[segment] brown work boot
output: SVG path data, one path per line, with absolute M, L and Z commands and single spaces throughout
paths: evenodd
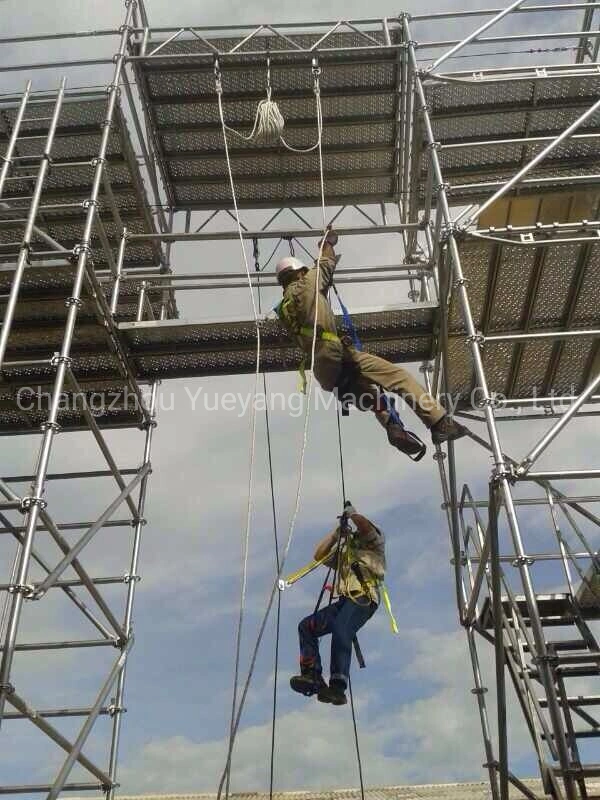
M 303 669 L 300 675 L 293 676 L 290 680 L 290 686 L 294 691 L 307 696 L 311 696 L 320 692 L 327 685 L 322 677 L 321 673 L 317 672 L 313 669 Z
M 345 705 L 347 702 L 346 689 L 346 685 L 342 680 L 336 679 L 330 679 L 329 687 L 323 680 L 323 684 L 318 691 L 318 701 L 325 703 L 330 703 L 334 705 Z
M 387 422 L 386 429 L 388 440 L 390 444 L 409 456 L 413 461 L 418 461 L 425 455 L 426 447 L 421 440 L 401 425 L 391 422 Z
M 447 415 L 445 415 L 433 425 L 430 429 L 433 444 L 437 445 L 448 441 L 452 441 L 461 438 L 467 434 L 467 429 L 452 418 Z

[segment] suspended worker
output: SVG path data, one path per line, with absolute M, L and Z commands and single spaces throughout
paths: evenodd
M 465 436 L 466 429 L 448 416 L 445 410 L 404 368 L 356 348 L 348 336 L 338 336 L 334 314 L 327 298 L 338 259 L 334 251 L 339 236 L 329 228 L 324 240 L 318 244 L 322 248 L 318 271 L 317 264 L 310 268 L 297 258 L 290 256 L 281 259 L 276 266 L 277 279 L 283 290 L 283 299 L 277 308 L 278 317 L 303 350 L 308 368 L 311 355 L 315 316 L 315 302 L 317 273 L 319 277 L 317 308 L 317 336 L 313 374 L 324 390 L 337 392 L 339 398 L 349 398 L 359 410 L 371 410 L 385 429 L 390 444 L 408 455 L 414 455 L 420 450 L 425 451 L 422 442 L 396 421 L 397 417 L 390 412 L 389 404 L 383 392 L 399 394 L 429 429 L 434 445 Z
M 353 642 L 359 629 L 373 616 L 380 602 L 380 584 L 383 580 L 386 567 L 384 534 L 369 520 L 358 512 L 347 502 L 339 525 L 319 542 L 314 553 L 315 561 L 335 570 L 335 579 L 330 603 L 302 620 L 298 625 L 300 648 L 300 674 L 290 678 L 290 685 L 293 690 L 307 696 L 316 695 L 321 702 L 343 705 L 347 703 L 346 690 L 348 684 Z M 318 638 L 331 634 L 330 680 L 328 685 L 323 678 Z M 349 520 L 355 525 L 355 531 L 350 531 Z

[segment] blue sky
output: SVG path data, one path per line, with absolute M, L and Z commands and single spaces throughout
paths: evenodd
M 189 392 L 251 392 L 252 376 L 168 382 L 163 387 L 165 406 L 155 439 L 151 484 L 135 614 L 135 644 L 130 661 L 119 774 L 123 793 L 214 790 L 223 765 L 230 704 L 241 553 L 247 490 L 249 417 L 191 408 Z M 353 675 L 367 783 L 418 783 L 482 778 L 483 755 L 465 638 L 456 620 L 448 540 L 435 463 L 430 456 L 415 466 L 389 447 L 379 426 L 367 415 L 355 413 L 342 424 L 348 498 L 387 533 L 388 583 L 401 634 L 393 637 L 382 609 L 360 636 L 368 668 Z M 356 785 L 350 710 L 325 707 L 292 694 L 286 685 L 297 664 L 296 625 L 312 607 L 320 579 L 314 575 L 283 594 L 282 605 L 279 708 L 276 786 L 282 789 Z M 308 561 L 316 540 L 332 527 L 341 504 L 335 411 L 330 409 L 312 414 L 301 510 L 288 562 L 291 570 Z M 108 649 L 17 656 L 18 688 L 33 706 L 88 704 L 116 652 Z M 211 4 L 179 3 L 175 13 L 164 1 L 147 4 L 155 24 L 244 22 L 396 14 L 396 4 L 334 1 L 324 13 L 319 3 Z M 266 788 L 272 688 L 273 628 L 264 641 L 235 752 L 232 786 L 240 791 Z M 250 545 L 249 578 L 242 664 L 246 664 L 270 589 L 274 566 L 263 418 L 259 418 L 255 503 Z M 45 31 L 119 25 L 120 4 L 63 2 L 57 9 L 36 0 L 25 9 L 10 0 L 3 4 L 8 32 Z M 0 758 L 3 782 L 46 781 L 61 757 L 25 722 L 6 724 Z M 271 414 L 278 520 L 281 539 L 286 537 L 295 495 L 302 420 L 279 411 Z M 55 595 L 25 609 L 23 641 L 94 637 L 62 596 Z M 109 481 L 99 480 L 90 485 L 50 486 L 47 499 L 59 520 L 92 519 L 115 494 Z M 239 271 L 244 267 L 237 243 L 181 245 L 173 250 L 176 273 L 206 267 Z M 560 441 L 540 463 L 555 466 L 591 467 L 600 439 L 596 424 L 576 421 L 568 442 Z M 123 574 L 128 568 L 128 529 L 106 529 L 89 547 L 84 561 L 92 574 Z M 249 315 L 248 293 L 238 290 L 220 294 L 196 293 L 180 302 L 187 318 Z M 392 263 L 401 256 L 397 239 L 387 236 L 341 241 L 343 266 Z M 67 435 L 58 438 L 51 469 L 91 469 L 103 466 L 88 437 Z M 461 482 L 468 480 L 477 496 L 484 497 L 491 463 L 486 453 L 463 441 L 457 450 Z M 33 468 L 37 443 L 34 437 L 4 441 L 0 461 L 2 474 L 29 472 Z M 365 292 L 364 285 L 343 289 L 349 309 L 404 301 L 406 285 L 378 285 Z M 515 770 L 532 775 L 536 768 L 514 698 L 510 697 L 511 751 Z M 500 428 L 507 452 L 521 457 L 549 423 L 518 423 Z M 136 466 L 141 456 L 142 436 L 135 431 L 108 435 L 121 466 Z M 527 512 L 527 547 L 549 546 L 549 522 L 539 512 Z M 85 750 L 105 763 L 107 722 L 103 719 Z M 267 378 L 272 391 L 294 392 L 297 377 L 288 373 Z M 95 52 L 94 43 L 73 44 L 68 57 Z M 30 47 L 28 57 L 44 61 L 50 53 L 47 45 Z M 554 588 L 559 579 L 553 572 L 538 573 L 543 586 Z M 482 645 L 482 663 L 492 682 L 489 647 Z M 106 591 L 116 607 L 124 591 L 119 587 Z M 38 541 L 41 552 L 57 557 L 41 534 Z M 71 736 L 77 725 L 67 721 L 60 729 Z M 276 291 L 266 290 L 263 305 L 272 304 Z M 8 563 L 8 541 L 2 541 L 2 563 Z M 84 70 L 78 81 L 102 80 Z M 56 77 L 37 73 L 41 85 Z

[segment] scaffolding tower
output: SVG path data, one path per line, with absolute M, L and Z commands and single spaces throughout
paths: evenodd
M 178 272 L 171 253 L 173 242 L 236 240 L 231 196 L 215 93 L 215 63 L 219 70 L 229 126 L 247 128 L 264 93 L 267 66 L 291 146 L 304 150 L 315 141 L 314 76 L 318 72 L 324 119 L 323 152 L 327 205 L 340 236 L 395 235 L 398 263 L 339 270 L 338 283 L 390 281 L 408 287 L 403 303 L 354 313 L 357 329 L 368 350 L 396 362 L 419 362 L 428 388 L 470 421 L 474 439 L 493 457 L 488 497 L 477 500 L 468 484 L 460 485 L 453 443 L 435 452 L 450 536 L 459 618 L 468 638 L 492 797 L 507 800 L 509 782 L 531 800 L 536 794 L 510 768 L 505 677 L 510 676 L 534 749 L 546 793 L 558 800 L 587 797 L 586 783 L 600 771 L 585 755 L 600 732 L 600 695 L 588 689 L 599 673 L 600 651 L 591 621 L 600 618 L 599 518 L 592 509 L 600 494 L 577 494 L 575 482 L 600 478 L 600 469 L 535 471 L 536 462 L 575 417 L 593 417 L 600 394 L 600 313 L 596 291 L 600 275 L 600 84 L 598 2 L 527 4 L 520 0 L 505 8 L 249 28 L 153 28 L 141 0 L 127 0 L 122 25 L 114 30 L 3 38 L 0 46 L 90 38 L 118 42 L 115 56 L 2 66 L 2 73 L 18 71 L 29 79 L 23 94 L 0 97 L 0 434 L 35 437 L 31 474 L 15 476 L 4 462 L 0 484 L 0 534 L 16 548 L 1 590 L 0 720 L 6 737 L 14 720 L 27 720 L 65 752 L 52 784 L 23 783 L 1 786 L 0 793 L 29 795 L 100 790 L 110 799 L 116 788 L 126 660 L 133 642 L 132 619 L 159 384 L 165 378 L 252 373 L 257 345 L 254 320 L 187 321 L 178 316 L 177 293 L 200 288 L 221 293 L 244 284 L 245 275 L 219 271 Z M 317 153 L 292 153 L 268 144 L 236 143 L 230 153 L 240 209 L 253 212 L 242 236 L 255 250 L 267 240 L 297 244 L 320 237 L 322 230 L 310 221 L 310 207 L 321 203 Z M 50 650 L 93 651 L 114 653 L 91 706 L 35 708 L 20 686 L 20 658 Z M 95 636 L 35 642 L 23 640 L 23 615 L 34 616 L 59 591 Z M 95 519 L 71 521 L 66 509 L 47 501 L 49 486 L 81 480 L 114 482 L 113 499 Z M 56 437 L 85 431 L 107 465 L 101 470 L 56 473 L 51 466 Z M 88 557 L 89 545 L 111 527 L 131 528 L 131 551 L 121 575 L 97 575 Z M 302 357 L 275 320 L 261 322 L 262 368 L 267 371 L 295 370 Z M 502 432 L 514 420 L 548 418 L 548 433 L 521 459 L 504 451 Z M 69 70 L 103 64 L 113 71 L 107 90 L 69 88 Z M 139 431 L 141 461 L 121 466 L 110 448 L 116 431 Z M 480 664 L 480 647 L 493 648 L 497 724 L 492 726 Z M 51 66 L 65 74 L 54 92 L 36 90 L 34 75 Z M 103 718 L 106 748 L 86 748 Z M 541 553 L 535 546 L 540 525 L 551 534 Z M 112 399 L 97 408 L 90 400 L 98 392 Z M 80 725 L 67 736 L 64 719 Z M 446 71 L 459 60 L 462 71 Z

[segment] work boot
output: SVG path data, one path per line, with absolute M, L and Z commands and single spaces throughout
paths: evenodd
M 421 459 L 425 454 L 426 450 L 424 443 L 413 434 L 401 425 L 390 421 L 386 426 L 387 437 L 390 444 L 409 456 L 412 460 L 417 461 Z
M 321 674 L 313 669 L 308 670 L 302 670 L 300 675 L 293 676 L 290 680 L 290 685 L 291 689 L 305 696 L 309 697 L 320 692 L 323 687 L 328 687 Z
M 339 706 L 347 704 L 346 687 L 345 682 L 339 679 L 332 678 L 328 686 L 323 680 L 323 685 L 319 688 L 318 695 L 318 701 L 325 703 L 330 703 Z
M 461 438 L 467 434 L 467 429 L 452 418 L 447 415 L 445 415 L 433 425 L 430 429 L 433 444 L 440 444 L 444 442 L 451 441 Z

